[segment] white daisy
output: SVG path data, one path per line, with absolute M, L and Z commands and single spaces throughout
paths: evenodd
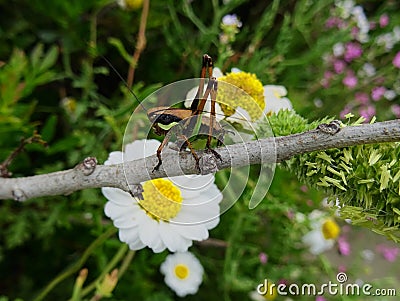
M 105 206 L 105 214 L 112 219 L 115 227 L 119 228 L 119 239 L 123 242 L 127 243 L 132 250 L 138 250 L 147 246 L 157 253 L 168 249 L 172 252 L 184 252 L 191 246 L 193 240 L 200 241 L 208 238 L 208 230 L 213 229 L 219 222 L 219 204 L 222 199 L 222 194 L 214 183 L 214 175 L 210 174 L 205 176 L 195 175 L 181 176 L 151 180 L 142 183 L 144 200 L 138 201 L 127 192 L 116 188 L 102 187 L 102 193 L 109 200 Z M 156 140 L 140 140 L 126 145 L 124 153 L 118 151 L 110 153 L 105 165 L 116 164 L 141 158 L 155 154 L 160 142 Z
M 278 111 L 283 110 L 293 110 L 293 108 L 290 100 L 286 97 L 287 93 L 287 89 L 283 86 L 279 85 L 265 85 L 264 88 L 265 106 L 264 113 L 268 115 L 275 113 L 278 113 Z
M 161 264 L 160 269 L 161 273 L 165 276 L 164 280 L 167 285 L 176 292 L 179 297 L 183 297 L 189 294 L 195 294 L 201 284 L 204 271 L 202 266 L 198 259 L 190 252 L 180 253 L 179 252 L 174 254 L 168 255 L 165 261 Z
M 302 240 L 304 244 L 308 246 L 312 254 L 316 255 L 320 254 L 325 251 L 331 249 L 335 243 L 335 239 L 339 236 L 340 232 L 340 228 L 337 224 L 332 218 L 323 216 L 320 210 L 314 210 L 309 216 L 311 222 L 311 226 L 312 230 L 303 236 Z

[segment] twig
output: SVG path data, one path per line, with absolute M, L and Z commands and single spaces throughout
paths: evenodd
M 48 144 L 43 140 L 42 140 L 40 135 L 35 132 L 34 132 L 32 136 L 28 138 L 22 139 L 21 140 L 20 144 L 0 165 L 0 177 L 7 178 L 11 176 L 12 174 L 8 169 L 8 168 L 17 155 L 22 152 L 27 144 L 38 143 L 42 144 L 42 145 L 46 146 Z
M 146 45 L 146 38 L 145 34 L 146 30 L 147 20 L 149 9 L 149 4 L 150 0 L 144 0 L 143 5 L 140 24 L 139 29 L 138 37 L 136 45 L 134 54 L 133 54 L 128 73 L 127 82 L 128 87 L 131 88 L 134 80 L 134 76 L 135 70 L 141 54 L 144 49 Z
M 77 168 L 53 173 L 12 179 L 8 178 L 0 178 L 0 199 L 11 199 L 22 201 L 36 197 L 68 194 L 83 189 L 105 187 L 114 187 L 129 191 L 129 185 L 134 185 L 150 179 L 187 174 L 197 174 L 196 164 L 190 153 L 184 152 L 179 153 L 168 149 L 163 153 L 163 168 L 153 173 L 152 171 L 158 160 L 155 155 L 122 164 L 104 166 L 99 164 L 89 175 L 87 169 L 83 168 L 81 163 Z M 216 149 L 223 160 L 216 160 L 219 170 L 231 167 L 239 167 L 253 164 L 273 162 L 278 163 L 300 154 L 334 148 L 340 148 L 364 144 L 368 144 L 400 141 L 400 120 L 394 120 L 383 122 L 346 127 L 335 133 L 331 133 L 324 130 L 318 129 L 298 134 L 274 138 L 270 138 L 231 145 Z M 202 156 L 205 152 L 199 151 L 197 155 Z M 93 158 L 88 161 L 93 163 Z

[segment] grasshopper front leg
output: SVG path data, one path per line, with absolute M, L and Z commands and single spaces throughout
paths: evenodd
M 159 146 L 156 153 L 158 160 L 158 162 L 156 166 L 154 167 L 152 172 L 154 173 L 154 171 L 158 171 L 160 166 L 162 165 L 161 153 L 165 146 L 166 146 L 172 135 L 172 131 L 171 130 L 166 133 L 166 134 L 163 141 L 162 142 Z
M 196 168 L 200 170 L 199 165 L 199 158 L 192 145 L 186 135 L 182 133 L 184 128 L 181 124 L 177 124 L 167 132 L 164 139 L 158 148 L 156 154 L 158 161 L 157 165 L 154 167 L 152 172 L 157 171 L 158 171 L 160 167 L 162 164 L 162 160 L 161 155 L 162 151 L 165 147 L 169 141 L 172 135 L 175 134 L 182 140 L 184 141 L 183 144 L 184 145 L 188 147 L 196 163 Z

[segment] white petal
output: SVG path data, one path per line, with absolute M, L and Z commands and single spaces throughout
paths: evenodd
M 332 240 L 326 240 L 323 236 L 322 232 L 319 230 L 313 230 L 303 236 L 303 243 L 309 246 L 310 248 L 310 252 L 315 255 L 317 255 L 329 249 L 334 245 L 334 241 Z
M 207 239 L 209 235 L 208 231 L 204 225 L 184 225 L 170 224 L 170 226 L 171 230 L 188 239 L 193 240 L 199 241 Z
M 193 175 L 181 176 L 171 177 L 170 179 L 174 184 L 176 186 L 181 190 L 181 195 L 183 199 L 198 197 L 202 193 L 208 190 L 211 185 L 214 185 L 215 176 L 212 174 L 203 176 L 199 175 Z
M 109 165 L 122 163 L 123 161 L 123 153 L 120 151 L 114 151 L 109 154 L 108 158 L 104 163 L 104 165 Z
M 200 205 L 182 206 L 181 210 L 177 216 L 171 221 L 180 224 L 184 224 L 189 225 L 206 223 L 219 216 L 219 206 L 210 204 L 204 204 Z
M 285 97 L 281 98 L 272 98 L 268 100 L 266 100 L 266 106 L 264 110 L 265 113 L 267 114 L 273 112 L 271 113 L 276 113 L 280 110 L 293 110 L 292 104 L 291 103 L 289 99 Z
M 129 206 L 137 202 L 136 201 L 129 193 L 117 188 L 106 187 L 102 187 L 101 190 L 104 196 L 110 201 L 114 203 L 119 204 L 125 206 Z
M 162 241 L 159 232 L 158 222 L 147 216 L 145 216 L 139 219 L 140 224 L 139 225 L 139 237 L 142 242 L 147 246 L 151 248 L 154 252 L 158 253 L 164 250 L 165 246 Z
M 137 140 L 133 142 L 128 144 L 125 146 L 124 159 L 125 162 L 144 158 L 151 155 L 155 154 L 157 149 L 160 144 L 161 143 L 157 140 L 151 139 L 147 140 Z
M 121 241 L 129 244 L 132 243 L 133 243 L 140 239 L 139 238 L 138 227 L 131 227 L 133 228 L 125 229 L 120 229 L 118 234 Z
M 146 247 L 140 239 L 135 240 L 134 242 L 130 242 L 129 244 L 129 248 L 132 250 L 139 250 L 144 248 L 145 247 Z
M 218 78 L 223 76 L 223 74 L 220 68 L 216 67 L 213 69 L 213 77 L 214 77 Z
M 214 228 L 218 225 L 220 220 L 219 215 L 218 216 L 206 222 L 204 225 L 208 230 L 210 230 Z
M 284 86 L 278 85 L 265 85 L 264 88 L 264 96 L 270 95 L 271 93 L 277 97 L 287 96 L 287 90 Z
M 190 89 L 186 95 L 186 99 L 184 103 L 184 105 L 186 108 L 190 108 L 193 100 L 196 96 L 196 95 L 198 88 L 199 87 L 195 87 L 191 89 Z
M 138 221 L 136 217 L 135 210 L 132 208 L 127 209 L 126 207 L 122 207 L 109 205 L 108 207 L 107 205 L 107 216 L 109 216 L 113 221 L 114 226 L 120 229 L 127 228 L 135 227 L 138 225 Z
M 153 252 L 155 253 L 159 253 L 165 250 L 166 249 L 166 245 L 164 243 L 161 239 L 159 239 L 156 244 L 152 247 Z
M 185 252 L 190 247 L 192 243 L 191 240 L 187 239 L 180 235 L 176 228 L 171 227 L 170 223 L 161 222 L 159 229 L 161 238 L 168 249 L 172 252 Z

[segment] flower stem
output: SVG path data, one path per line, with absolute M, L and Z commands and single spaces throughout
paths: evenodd
M 112 227 L 101 235 L 94 241 L 91 244 L 85 251 L 81 257 L 79 261 L 74 264 L 65 271 L 61 273 L 48 284 L 34 300 L 34 301 L 38 301 L 43 300 L 52 289 L 61 282 L 67 278 L 74 274 L 81 269 L 83 265 L 94 251 L 97 247 L 104 243 L 109 237 L 116 233 L 117 228 Z

